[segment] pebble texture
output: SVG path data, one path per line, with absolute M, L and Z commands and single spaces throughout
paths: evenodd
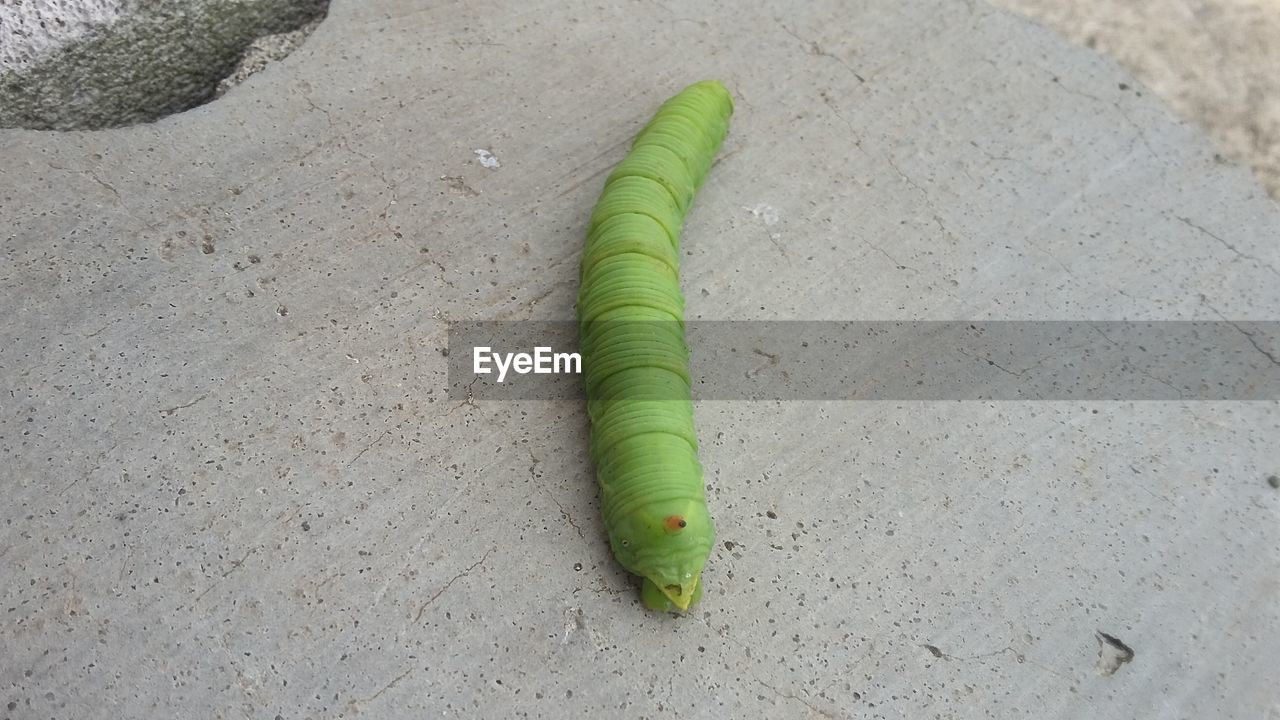
M 68 2 L 18 0 L 0 5 L 0 126 L 39 129 L 96 129 L 146 122 L 195 106 L 212 98 L 220 80 L 236 71 L 244 53 L 257 38 L 292 31 L 323 16 L 329 0 L 75 0 Z
M 56 54 L 64 45 L 78 41 L 92 34 L 96 29 L 104 27 L 121 18 L 127 11 L 125 0 L 10 0 L 0 6 L 0 66 L 8 70 L 24 69 L 38 62 L 41 57 Z
M 1280 213 L 1244 169 L 1217 160 L 1210 144 L 1114 65 L 1027 22 L 964 0 L 717 4 L 696 8 L 636 1 L 424 4 L 409 0 L 339 0 L 309 43 L 218 101 L 149 125 L 96 133 L 0 132 L 3 261 L 0 265 L 0 464 L 7 482 L 0 510 L 0 705 L 11 718 L 170 717 L 209 707 L 212 717 L 463 717 L 1256 718 L 1280 713 L 1273 676 L 1280 663 L 1280 501 L 1276 403 L 702 403 L 695 408 L 719 542 L 704 576 L 708 592 L 692 616 L 647 613 L 604 542 L 581 403 L 465 403 L 446 399 L 445 319 L 571 319 L 586 221 L 604 178 L 658 103 L 695 78 L 720 77 L 737 95 L 733 130 L 688 220 L 683 267 L 689 318 L 788 319 L 1276 318 L 1280 313 Z M 1280 338 L 1255 338 L 1274 357 Z
M 236 66 L 229 74 L 218 82 L 215 92 L 215 97 L 220 97 L 244 81 L 250 76 L 265 69 L 270 63 L 285 58 L 306 40 L 324 18 L 316 18 L 296 30 L 259 37 L 244 49 Z

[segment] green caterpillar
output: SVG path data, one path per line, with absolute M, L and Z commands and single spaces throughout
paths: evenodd
M 684 300 L 679 287 L 679 235 L 685 216 L 724 139 L 734 103 L 722 83 L 707 81 L 692 85 L 664 103 L 635 139 L 629 154 L 609 176 L 592 215 L 581 265 L 577 309 L 591 429 L 591 449 L 602 493 L 604 518 L 614 556 L 625 569 L 643 577 L 642 599 L 650 609 L 684 611 L 702 596 L 700 577 L 714 542 L 715 530 L 708 510 L 694 427 L 683 316 Z

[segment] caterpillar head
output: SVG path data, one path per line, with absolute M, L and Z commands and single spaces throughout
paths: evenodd
M 615 555 L 623 566 L 646 579 L 645 602 L 651 607 L 666 609 L 671 606 L 684 612 L 701 595 L 700 576 L 714 542 L 714 529 L 705 503 L 697 500 L 678 499 L 649 503 L 616 523 L 610 535 Z

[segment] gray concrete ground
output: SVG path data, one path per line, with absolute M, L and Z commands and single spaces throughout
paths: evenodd
M 981 3 L 935 0 L 684 6 L 646 2 L 465 3 L 433 8 L 408 0 L 341 1 L 302 48 L 208 105 L 148 125 L 95 133 L 1 132 L 0 449 L 6 501 L 0 508 L 0 705 L 6 717 L 789 717 L 1280 718 L 1274 671 L 1280 664 L 1280 494 L 1266 479 L 1279 470 L 1276 403 L 703 403 L 696 410 L 720 540 L 699 610 L 684 619 L 645 612 L 605 547 L 587 454 L 584 409 L 576 403 L 458 403 L 445 398 L 445 319 L 571 319 L 583 226 L 603 176 L 659 101 L 695 78 L 722 77 L 739 98 L 731 136 L 687 226 L 684 282 L 692 318 L 842 319 L 1276 319 L 1280 312 L 1280 212 L 1243 168 L 1218 160 L 1210 143 L 1109 61 Z
M 1225 156 L 1249 165 L 1274 199 L 1280 200 L 1280 0 L 991 0 L 994 4 L 1026 14 L 1071 39 L 1115 57 L 1144 84 L 1167 101 L 1178 115 L 1201 125 Z

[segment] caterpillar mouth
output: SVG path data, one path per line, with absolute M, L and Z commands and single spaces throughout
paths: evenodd
M 671 602 L 678 609 L 683 612 L 687 610 L 694 598 L 699 578 L 695 577 L 687 584 L 683 586 L 674 584 L 658 587 L 662 592 Z

